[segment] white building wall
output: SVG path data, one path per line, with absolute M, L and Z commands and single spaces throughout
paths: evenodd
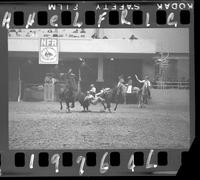
M 91 39 L 95 32 L 99 33 L 99 37 L 102 38 L 105 36 L 110 39 L 128 39 L 132 36 L 130 35 L 134 35 L 139 39 L 152 39 L 156 41 L 157 41 L 156 48 L 157 52 L 164 51 L 164 52 L 183 53 L 188 53 L 189 51 L 189 29 L 187 28 L 120 28 L 116 29 L 112 28 L 106 29 L 84 29 L 84 34 L 81 29 L 70 28 L 72 29 L 51 29 L 49 32 L 49 29 L 36 29 L 38 30 L 31 29 L 27 29 L 19 30 L 21 31 L 16 33 L 14 32 L 9 32 L 9 37 L 26 38 L 35 39 L 33 38 L 46 37 L 53 37 L 53 35 L 57 35 L 59 37 L 63 39 L 71 39 L 75 40 L 80 39 Z
M 188 53 L 189 51 L 189 29 L 187 28 L 134 28 L 128 28 L 126 29 L 101 29 L 100 34 L 101 37 L 106 36 L 110 39 L 120 39 L 124 38 L 126 39 L 130 37 L 133 33 L 138 39 L 155 39 L 157 42 L 157 52 L 164 51 L 164 52 L 183 53 Z

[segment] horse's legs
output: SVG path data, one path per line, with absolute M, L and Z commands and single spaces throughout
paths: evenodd
M 70 111 L 70 106 L 68 101 L 66 101 L 66 106 L 69 113 Z
M 143 98 L 142 100 L 142 95 L 139 95 L 138 102 L 138 108 L 142 108 L 142 104 Z
M 86 106 L 82 105 L 83 109 L 82 112 L 85 112 L 85 107 Z
M 110 113 L 111 111 L 110 107 L 111 109 L 111 103 L 109 102 L 107 102 L 107 107 Z
M 145 104 L 148 104 L 148 97 L 145 97 Z
M 105 111 L 106 109 L 106 107 L 104 103 L 105 102 L 101 102 L 104 108 Z
M 116 96 L 115 99 L 115 104 L 116 102 L 114 110 L 115 112 L 119 103 L 119 99 L 118 98 L 120 97 Z
M 115 111 L 116 111 L 118 104 L 116 103 L 114 110 Z
M 111 108 L 110 110 L 111 106 L 111 102 L 108 100 L 107 99 L 106 104 L 107 108 L 109 112 L 111 112 Z
M 64 109 L 63 108 L 62 104 L 62 100 L 60 100 L 60 110 Z
M 149 104 L 149 101 L 147 101 L 151 98 L 147 96 L 146 99 L 146 104 Z
M 71 108 L 74 108 L 75 106 L 75 100 L 73 98 Z
M 126 92 L 123 96 L 124 102 L 125 105 L 127 101 L 127 99 Z
M 138 108 L 142 107 L 141 106 L 141 102 L 139 97 L 138 102 Z
M 144 99 L 146 98 L 142 95 L 141 106 L 141 108 L 144 107 L 146 106 L 144 105 L 146 100 Z

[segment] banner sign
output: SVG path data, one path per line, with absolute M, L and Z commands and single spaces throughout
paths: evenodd
M 39 60 L 39 64 L 58 64 L 58 55 L 59 57 L 58 48 L 58 39 L 56 38 L 40 38 Z

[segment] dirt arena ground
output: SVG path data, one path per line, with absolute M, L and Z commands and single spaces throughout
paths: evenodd
M 67 113 L 66 110 L 59 111 L 59 103 L 55 102 L 9 102 L 9 147 L 12 149 L 85 149 L 112 149 L 116 148 L 120 149 L 153 148 L 188 148 L 190 144 L 189 94 L 189 90 L 152 90 L 152 99 L 149 105 L 142 109 L 139 109 L 136 104 L 127 105 L 123 104 L 119 105 L 117 111 L 112 113 L 106 112 L 102 112 L 103 108 L 101 105 L 91 106 L 90 107 L 91 112 L 84 113 L 78 102 L 76 103 L 76 107 L 71 113 Z

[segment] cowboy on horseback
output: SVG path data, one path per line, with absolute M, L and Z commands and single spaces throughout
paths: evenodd
M 66 82 L 66 88 L 70 88 L 69 89 L 71 93 L 71 96 L 75 98 L 76 83 L 75 80 L 76 75 L 74 74 L 71 68 L 70 68 L 66 74 L 66 80 L 65 78 Z M 75 101 L 72 101 L 72 105 L 71 108 L 74 108 L 75 106 Z
M 150 83 L 148 75 L 147 77 L 146 75 L 144 80 L 139 80 L 136 74 L 135 76 L 138 81 L 138 82 L 143 83 L 143 86 L 147 88 L 148 95 L 151 100 L 151 96 L 150 89 L 151 83 Z

